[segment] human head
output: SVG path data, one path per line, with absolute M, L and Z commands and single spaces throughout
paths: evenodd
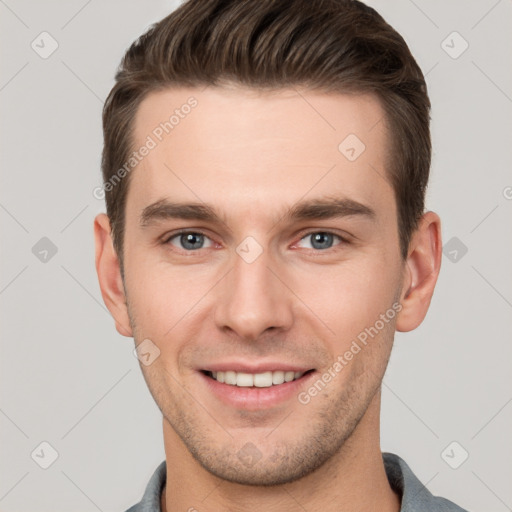
M 355 443 L 368 455 L 374 454 L 378 435 L 380 387 L 396 330 L 408 331 L 420 324 L 428 308 L 440 265 L 439 221 L 433 211 L 423 214 L 408 246 L 401 246 L 399 206 L 422 202 L 415 215 L 421 215 L 428 168 L 418 164 L 422 150 L 405 144 L 411 134 L 423 141 L 423 152 L 429 154 L 428 105 L 419 68 L 401 62 L 383 41 L 402 41 L 373 11 L 355 2 L 209 2 L 188 2 L 156 27 L 181 19 L 182 31 L 153 31 L 128 51 L 124 72 L 106 104 L 105 118 L 119 162 L 144 141 L 176 105 L 196 106 L 113 190 L 129 183 L 124 200 L 109 198 L 110 206 L 122 207 L 123 230 L 113 212 L 96 217 L 96 263 L 103 297 L 121 334 L 134 338 L 138 347 L 148 342 L 160 354 L 150 365 L 141 365 L 146 382 L 164 417 L 164 438 L 174 457 L 189 463 L 191 454 L 209 473 L 237 483 L 269 485 L 290 482 L 315 471 L 336 455 L 341 461 Z M 210 391 L 213 366 L 251 368 L 294 366 L 310 372 L 297 378 L 297 386 L 326 373 L 344 353 L 348 362 L 329 387 L 311 401 L 283 401 L 276 407 L 251 410 L 223 405 Z M 326 251 L 301 248 L 303 228 L 346 234 L 349 239 Z M 339 151 L 340 137 L 358 133 L 367 147 L 353 162 Z M 177 228 L 206 237 L 210 245 L 197 251 L 176 248 Z M 390 168 L 398 168 L 392 157 L 399 149 L 407 157 L 400 185 L 415 197 L 397 191 Z M 250 442 L 264 458 L 253 468 L 244 464 L 239 455 Z M 316 36 L 328 31 L 336 41 L 343 17 L 347 41 L 326 43 L 322 53 Z M 110 224 L 119 249 L 119 232 L 124 236 L 125 277 L 121 280 Z M 347 215 L 333 218 L 325 200 L 341 196 Z M 244 16 L 260 12 L 261 24 L 248 31 Z M 372 333 L 372 341 L 363 347 L 350 344 L 365 332 Z M 154 89 L 140 88 L 147 76 L 140 69 L 152 71 Z M 341 53 L 349 60 L 337 68 L 332 62 Z M 103 168 L 116 169 L 107 150 Z M 126 131 L 110 126 L 117 114 Z M 242 251 L 257 251 L 253 260 L 247 262 Z M 338 5 L 338 24 L 327 31 Z M 359 202 L 359 214 L 346 201 L 347 197 Z M 415 78 L 404 78 L 407 69 L 416 69 Z M 334 67 L 344 79 L 343 83 L 333 78 Z M 293 425 L 282 417 L 293 413 Z M 382 59 L 392 64 L 384 73 Z M 264 60 L 271 54 L 274 67 Z M 212 77 L 205 71 L 222 70 Z M 306 14 L 302 24 L 294 18 Z M 272 15 L 261 15 L 264 6 Z M 397 123 L 409 116 L 411 123 Z
M 388 178 L 393 187 L 397 204 L 397 221 L 402 259 L 406 258 L 410 238 L 423 212 L 431 159 L 431 143 L 429 127 L 430 104 L 423 75 L 402 37 L 373 9 L 360 2 L 352 0 L 263 0 L 256 2 L 233 0 L 188 0 L 141 36 L 126 52 L 116 76 L 116 82 L 106 101 L 103 114 L 104 142 L 102 166 L 107 212 L 111 223 L 113 239 L 123 275 L 123 242 L 126 200 L 131 174 L 125 167 L 134 149 L 132 136 L 134 119 L 139 105 L 150 92 L 170 87 L 220 85 L 228 81 L 263 90 L 301 86 L 313 90 L 376 94 L 382 105 L 390 137 L 390 147 L 386 169 Z M 125 166 L 122 179 L 115 174 Z

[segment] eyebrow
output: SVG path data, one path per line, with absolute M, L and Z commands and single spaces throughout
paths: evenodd
M 323 220 L 353 216 L 364 217 L 374 222 L 376 218 L 376 212 L 369 206 L 348 198 L 321 198 L 299 202 L 292 206 L 277 222 L 289 222 L 305 220 Z M 221 217 L 212 206 L 205 203 L 183 203 L 173 202 L 167 199 L 162 199 L 144 208 L 140 216 L 140 227 L 146 227 L 158 221 L 175 219 L 192 220 L 221 224 L 225 224 Z

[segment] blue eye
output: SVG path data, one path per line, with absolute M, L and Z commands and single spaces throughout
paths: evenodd
M 309 238 L 311 241 L 311 248 L 319 250 L 331 249 L 334 238 L 344 241 L 341 237 L 332 233 L 328 232 L 318 231 L 320 232 L 313 232 L 309 233 L 301 239 L 301 241 Z
M 186 252 L 194 252 L 203 249 L 213 247 L 213 242 L 207 235 L 199 231 L 189 231 L 183 230 L 170 235 L 163 241 L 164 245 L 169 244 Z M 326 251 L 333 248 L 333 246 L 341 245 L 349 242 L 342 237 L 331 232 L 319 231 L 313 231 L 302 237 L 299 243 L 304 241 L 310 239 L 310 247 L 305 247 L 319 252 Z M 339 244 L 334 244 L 335 239 L 339 240 Z
M 204 245 L 205 239 L 210 240 L 204 234 L 200 232 L 188 231 L 189 232 L 184 231 L 173 235 L 168 238 L 165 243 L 171 243 L 169 244 L 174 245 L 171 241 L 177 238 L 182 247 L 177 247 L 188 251 L 192 251 L 201 249 L 206 247 Z

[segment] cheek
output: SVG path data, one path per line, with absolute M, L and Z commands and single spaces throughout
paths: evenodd
M 396 279 L 391 266 L 386 270 L 386 265 L 377 258 L 366 258 L 359 261 L 346 261 L 337 266 L 324 266 L 304 273 L 293 278 L 294 283 L 292 287 L 310 312 L 308 315 L 314 314 L 332 330 L 335 334 L 324 328 L 323 330 L 339 339 L 348 339 L 369 325 L 373 325 L 381 313 L 385 312 L 392 304 L 395 292 L 395 283 Z
M 141 336 L 151 338 L 152 335 L 156 340 L 167 339 L 183 329 L 183 326 L 188 325 L 195 314 L 201 310 L 201 299 L 205 297 L 215 281 L 215 275 L 212 268 L 201 270 L 199 266 L 186 268 L 170 265 L 169 263 L 153 261 L 143 255 L 132 254 L 126 273 L 126 279 L 131 312 L 134 317 Z

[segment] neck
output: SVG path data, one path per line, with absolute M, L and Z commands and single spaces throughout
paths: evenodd
M 164 417 L 164 439 L 167 467 L 167 479 L 161 502 L 162 512 L 194 511 L 211 512 L 222 510 L 237 512 L 269 511 L 292 512 L 308 510 L 321 510 L 325 512 L 354 512 L 364 510 L 378 510 L 382 512 L 400 512 L 401 498 L 391 489 L 385 470 L 380 447 L 380 389 L 356 428 L 337 453 L 318 469 L 294 482 L 275 486 L 254 486 L 237 484 L 219 478 L 205 470 L 193 457 Z

